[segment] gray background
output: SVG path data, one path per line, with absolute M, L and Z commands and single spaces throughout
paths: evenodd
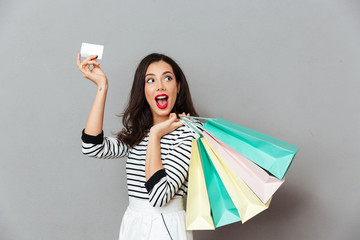
M 121 119 L 115 115 L 121 113 L 127 100 L 136 66 L 143 57 L 152 52 L 160 52 L 172 56 L 182 67 L 188 78 L 196 108 L 202 116 L 219 117 L 273 136 L 301 147 L 287 175 L 286 182 L 274 196 L 269 209 L 244 224 L 237 223 L 211 231 L 195 231 L 195 239 L 356 239 L 359 234 L 360 201 L 358 170 L 360 166 L 359 161 L 360 110 L 359 106 L 360 48 L 360 1 L 340 0 L 309 0 L 287 1 L 283 0 L 189 1 L 150 0 L 124 1 L 47 1 L 43 0 L 21 1 L 1 0 L 0 5 L 0 108 L 1 112 L 0 199 L 0 240 L 80 240 L 117 239 L 121 218 L 128 204 L 125 171 L 125 159 L 109 160 L 90 159 L 81 154 L 80 136 L 96 92 L 96 86 L 82 77 L 75 64 L 75 58 L 82 41 L 106 45 L 102 65 L 109 79 L 109 88 L 104 125 L 105 134 L 110 135 L 121 129 Z

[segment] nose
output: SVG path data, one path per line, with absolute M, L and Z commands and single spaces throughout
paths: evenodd
M 163 81 L 159 81 L 157 91 L 164 90 L 165 90 L 165 88 L 162 82 Z

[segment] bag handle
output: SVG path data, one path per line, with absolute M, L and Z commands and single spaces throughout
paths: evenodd
M 189 116 L 183 116 L 185 117 L 181 117 L 180 120 L 182 122 L 195 133 L 197 139 L 198 138 L 200 137 L 203 136 L 200 130 L 195 126 L 193 121 L 190 118 L 189 120 Z
M 211 120 L 216 118 L 207 118 L 203 117 L 189 116 L 185 116 L 180 118 L 189 118 L 189 120 L 194 119 L 207 120 Z

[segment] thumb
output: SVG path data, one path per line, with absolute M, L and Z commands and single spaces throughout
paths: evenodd
M 170 113 L 169 118 L 170 119 L 174 120 L 173 119 L 175 118 L 176 120 L 176 114 L 174 113 Z

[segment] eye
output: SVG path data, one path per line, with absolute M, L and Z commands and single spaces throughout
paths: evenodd
M 146 80 L 147 83 L 151 83 L 155 81 L 154 80 L 153 78 L 150 78 Z
M 166 81 L 168 81 L 172 80 L 172 77 L 171 76 L 167 76 L 163 79 Z

